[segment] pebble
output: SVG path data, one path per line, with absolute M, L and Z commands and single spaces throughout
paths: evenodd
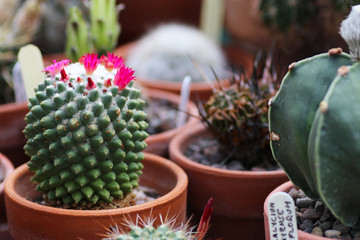
M 331 230 L 327 230 L 324 232 L 324 236 L 330 238 L 340 238 L 341 234 L 341 232 L 336 230 L 333 230 L 329 229 Z
M 309 207 L 314 205 L 314 201 L 310 198 L 308 197 L 304 197 L 306 198 L 298 198 L 296 201 L 296 206 L 299 208 L 309 208 Z
M 305 210 L 300 218 L 302 220 L 308 219 L 315 220 L 316 220 L 321 217 L 321 213 L 312 208 L 309 208 Z
M 350 229 L 350 228 L 344 225 L 338 220 L 336 220 L 333 225 L 332 229 L 335 230 L 342 232 L 340 233 L 345 233 L 349 231 Z
M 318 236 L 323 236 L 323 232 L 321 228 L 320 227 L 317 227 L 313 228 L 311 233 Z
M 299 226 L 300 231 L 301 230 L 304 230 L 308 228 L 312 228 L 313 224 L 313 221 L 309 219 L 305 219 Z
M 289 192 L 287 193 L 294 199 L 296 199 L 298 196 L 298 192 L 295 188 L 291 188 Z
M 331 229 L 332 225 L 333 224 L 329 221 L 326 221 L 321 223 L 320 222 L 319 227 L 324 231 L 330 229 Z

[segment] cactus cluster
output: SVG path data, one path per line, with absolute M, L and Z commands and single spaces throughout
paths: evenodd
M 29 112 L 25 118 L 27 125 L 23 132 L 27 139 L 24 149 L 30 160 L 27 165 L 35 173 L 31 180 L 37 183 L 36 190 L 44 193 L 47 203 L 54 202 L 66 206 L 89 206 L 124 198 L 134 188 L 138 186 L 138 180 L 143 168 L 141 161 L 144 157 L 143 150 L 147 146 L 144 141 L 148 135 L 146 131 L 148 124 L 145 120 L 147 116 L 143 111 L 145 103 L 140 97 L 140 91 L 133 87 L 133 71 L 124 65 L 122 59 L 110 53 L 98 59 L 96 54 L 86 54 L 76 63 L 71 63 L 67 59 L 45 68 L 47 75 L 45 79 L 35 90 L 35 97 L 29 98 Z
M 84 18 L 80 9 L 74 5 L 69 11 L 69 18 L 66 29 L 67 34 L 66 47 L 66 54 L 69 59 L 73 61 L 77 60 L 84 54 L 88 52 L 95 52 L 101 55 L 106 54 L 107 51 L 112 51 L 116 46 L 118 38 L 121 28 L 118 22 L 119 14 L 122 8 L 121 4 L 117 5 L 116 0 L 91 0 L 89 8 L 90 16 L 89 24 Z
M 268 123 L 267 119 L 268 111 L 268 100 L 273 97 L 277 88 L 277 79 L 271 65 L 271 58 L 270 53 L 267 59 L 259 54 L 254 64 L 254 69 L 250 78 L 246 77 L 244 73 L 234 74 L 232 82 L 229 86 L 216 89 L 208 101 L 201 106 L 200 113 L 204 122 L 208 124 L 210 130 L 212 130 L 216 138 L 225 146 L 230 148 L 229 152 L 233 154 L 238 161 L 242 162 L 245 168 L 249 169 L 265 159 L 271 158 L 271 153 L 269 149 L 269 144 Z
M 197 29 L 186 25 L 170 23 L 172 24 L 164 24 L 157 27 L 144 36 L 129 53 L 127 57 L 127 64 L 136 71 L 136 75 L 143 78 L 160 80 L 178 82 L 182 82 L 186 75 L 191 76 L 193 82 L 198 82 L 205 81 L 203 77 L 194 65 L 194 61 L 206 76 L 211 80 L 215 80 L 213 69 L 221 79 L 228 77 L 228 72 L 226 69 L 226 58 L 222 52 L 221 48 L 213 42 Z
M 266 24 L 271 25 L 275 25 L 279 30 L 283 31 L 287 31 L 292 25 L 301 26 L 304 24 L 310 19 L 318 14 L 329 5 L 333 8 L 337 10 L 345 10 L 349 9 L 352 4 L 359 4 L 360 1 L 350 1 L 334 0 L 320 1 L 304 0 L 300 1 L 296 0 L 279 1 L 273 0 L 261 0 L 259 8 L 261 12 L 263 20 Z
M 358 189 L 360 179 L 359 168 L 360 130 L 358 122 L 360 115 L 358 104 L 360 87 L 359 83 L 360 69 L 359 61 L 360 45 L 359 31 L 360 21 L 360 4 L 352 9 L 351 13 L 341 26 L 341 35 L 349 45 L 351 56 L 343 52 L 339 48 L 331 49 L 328 53 L 322 54 L 291 64 L 288 72 L 283 80 L 279 91 L 271 103 L 269 114 L 269 128 L 271 139 L 271 147 L 273 155 L 295 185 L 301 188 L 309 197 L 322 200 L 342 223 L 348 226 L 353 226 L 359 223 L 360 212 L 359 203 L 360 195 Z

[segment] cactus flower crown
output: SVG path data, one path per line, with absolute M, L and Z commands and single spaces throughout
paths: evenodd
M 144 157 L 143 150 L 147 145 L 144 141 L 148 135 L 146 131 L 147 126 L 146 115 L 143 111 L 146 102 L 139 98 L 141 92 L 134 87 L 132 82 L 134 78 L 132 69 L 125 66 L 122 59 L 109 53 L 100 58 L 95 54 L 86 54 L 80 58 L 79 62 L 72 63 L 68 60 L 63 60 L 45 68 L 46 76 L 45 81 L 39 84 L 35 91 L 35 97 L 29 98 L 29 112 L 25 118 L 27 125 L 23 132 L 27 140 L 24 151 L 31 158 L 27 165 L 35 173 L 31 180 L 37 183 L 36 191 L 44 193 L 47 204 L 75 207 L 97 205 L 104 202 L 111 202 L 116 199 L 122 200 L 133 188 L 138 187 L 138 180 L 143 168 L 141 161 Z

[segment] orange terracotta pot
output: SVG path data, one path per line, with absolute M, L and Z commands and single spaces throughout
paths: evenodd
M 50 239 L 54 240 L 75 239 L 83 239 L 90 240 L 103 238 L 98 234 L 106 234 L 106 228 L 117 225 L 121 227 L 125 218 L 134 221 L 138 215 L 143 218 L 151 216 L 157 217 L 156 224 L 159 224 L 159 215 L 166 216 L 176 216 L 176 224 L 184 223 L 186 212 L 186 203 L 188 179 L 183 170 L 175 164 L 161 157 L 152 154 L 146 153 L 143 161 L 144 167 L 144 172 L 140 178 L 140 185 L 152 188 L 159 192 L 162 196 L 155 200 L 146 203 L 124 208 L 108 210 L 77 210 L 63 209 L 41 205 L 30 201 L 41 195 L 35 189 L 34 184 L 29 180 L 33 173 L 29 171 L 27 165 L 23 165 L 16 169 L 7 179 L 5 183 L 5 198 L 9 229 L 10 233 L 15 240 L 37 240 Z
M 214 209 L 213 213 L 215 220 L 217 217 L 228 220 L 230 227 L 223 226 L 218 229 L 216 224 L 212 224 L 210 231 L 217 237 L 225 237 L 225 239 L 240 239 L 235 237 L 243 236 L 241 239 L 258 239 L 264 236 L 262 206 L 267 195 L 278 185 L 288 180 L 286 175 L 283 170 L 269 171 L 237 171 L 220 169 L 200 164 L 186 157 L 183 153 L 188 146 L 198 138 L 205 138 L 211 135 L 201 123 L 194 127 L 185 131 L 174 137 L 169 146 L 170 159 L 183 168 L 189 177 L 188 207 L 198 212 L 210 197 L 214 197 Z M 253 221 L 256 226 L 246 224 L 247 220 Z M 239 223 L 230 225 L 236 221 Z
M 1 153 L 0 154 L 0 225 L 6 222 L 6 215 L 4 197 L 4 192 L 5 180 L 10 174 L 14 169 L 14 167 L 12 163 L 6 156 Z
M 161 133 L 150 135 L 145 141 L 148 145 L 145 151 L 166 157 L 168 156 L 168 147 L 171 139 L 178 134 L 188 128 L 189 128 L 198 122 L 197 118 L 191 116 L 198 116 L 198 110 L 196 106 L 193 102 L 189 101 L 187 105 L 187 111 L 189 115 L 187 122 L 181 127 L 172 129 Z M 180 101 L 180 96 L 173 93 L 158 90 L 146 89 L 144 94 L 151 99 L 155 100 L 159 100 L 163 99 L 178 106 Z
M 270 196 L 271 195 L 278 192 L 289 192 L 289 190 L 293 187 L 294 187 L 293 183 L 290 181 L 287 182 L 282 184 L 274 189 L 268 196 L 265 201 L 263 206 L 264 212 L 264 218 L 265 234 L 266 240 L 271 240 L 270 235 L 268 214 L 268 210 L 267 206 Z M 330 238 L 327 238 L 318 236 L 299 230 L 297 231 L 298 235 L 298 239 L 301 240 L 326 240 Z
M 26 125 L 24 118 L 28 111 L 27 103 L 9 103 L 7 104 L 0 105 L 0 151 L 10 159 L 15 167 L 16 167 L 24 163 L 29 160 L 24 153 L 23 147 L 26 141 L 25 137 L 22 132 Z
M 176 94 L 180 94 L 181 88 L 182 83 L 155 79 L 151 79 L 142 77 L 137 77 L 136 80 L 140 85 L 146 88 L 172 92 Z M 206 82 L 192 82 L 191 85 L 190 94 L 190 98 L 194 101 L 203 100 L 207 100 L 213 93 L 213 87 L 219 88 L 219 83 L 214 83 L 213 86 L 210 85 Z M 228 56 L 230 61 L 237 65 L 243 64 L 248 73 L 250 71 L 254 57 L 251 53 L 244 52 L 239 49 L 233 51 L 228 47 L 223 49 Z M 122 45 L 113 51 L 118 55 L 126 59 L 126 57 L 131 50 L 137 43 L 136 41 Z M 228 86 L 230 80 L 224 79 L 220 81 L 221 86 Z

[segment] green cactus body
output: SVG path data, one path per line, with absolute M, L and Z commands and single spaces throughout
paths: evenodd
M 335 216 L 348 226 L 353 226 L 358 222 L 360 214 L 360 206 L 359 202 L 360 196 L 359 187 L 360 177 L 359 173 L 360 169 L 359 161 L 360 151 L 360 125 L 357 124 L 360 118 L 360 113 L 358 103 L 360 100 L 360 84 L 359 80 L 360 72 L 360 63 L 356 63 L 349 67 L 344 67 L 338 76 L 335 78 L 321 103 L 321 107 L 317 110 L 309 140 L 309 160 L 313 164 L 319 193 L 322 199 L 331 210 Z
M 66 50 L 66 54 L 70 59 L 74 60 L 78 60 L 80 56 L 86 53 L 91 51 L 91 45 L 88 36 L 88 28 L 87 24 L 84 20 L 81 12 L 78 7 L 72 7 L 69 11 L 69 19 L 66 28 L 67 33 Z
M 310 130 L 312 126 L 316 110 L 336 75 L 339 67 L 345 65 L 351 65 L 352 61 L 349 55 L 343 53 L 341 54 L 322 54 L 300 61 L 289 67 L 289 71 L 283 80 L 279 91 L 271 103 L 269 111 L 269 128 L 271 140 L 271 147 L 274 157 L 280 165 L 287 173 L 292 182 L 303 190 L 309 197 L 318 198 L 318 193 L 308 157 L 308 142 Z
M 100 202 L 110 202 L 114 199 L 121 199 L 134 188 L 138 186 L 138 179 L 143 167 L 141 161 L 144 157 L 142 151 L 146 146 L 145 140 L 148 135 L 145 130 L 148 125 L 145 121 L 146 115 L 143 111 L 144 101 L 139 98 L 140 91 L 132 86 L 132 82 L 126 84 L 133 79 L 131 70 L 122 65 L 120 59 L 111 55 L 102 59 L 102 63 L 114 60 L 111 64 L 117 66 L 113 69 L 105 69 L 94 54 L 88 54 L 82 59 L 84 66 L 79 63 L 70 64 L 66 61 L 59 62 L 45 69 L 48 73 L 44 82 L 39 84 L 35 91 L 35 97 L 29 99 L 29 112 L 25 118 L 27 125 L 24 131 L 27 141 L 24 148 L 26 154 L 31 158 L 27 165 L 35 173 L 31 180 L 38 183 L 36 189 L 45 194 L 49 202 L 55 201 L 65 205 L 75 205 L 96 204 Z

